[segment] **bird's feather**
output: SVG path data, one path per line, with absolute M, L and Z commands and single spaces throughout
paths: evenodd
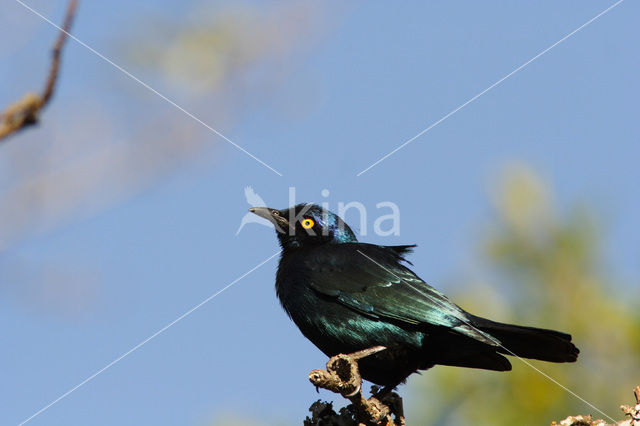
M 470 325 L 467 313 L 408 269 L 398 262 L 399 253 L 406 253 L 408 246 L 400 249 L 361 243 L 349 243 L 328 246 L 323 250 L 305 258 L 305 265 L 308 269 L 311 288 L 324 296 L 335 298 L 338 302 L 366 315 L 380 317 L 413 325 L 448 327 L 462 334 L 492 346 L 500 344 L 497 340 Z

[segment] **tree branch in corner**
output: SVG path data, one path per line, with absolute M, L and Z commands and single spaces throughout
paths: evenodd
M 42 110 L 48 103 L 53 95 L 58 77 L 61 59 L 61 53 L 73 21 L 77 7 L 77 0 L 70 0 L 67 7 L 65 18 L 62 28 L 58 35 L 52 51 L 52 59 L 44 90 L 41 94 L 30 92 L 26 94 L 19 100 L 8 106 L 4 111 L 0 113 L 0 140 L 1 140 L 29 126 L 36 124 Z

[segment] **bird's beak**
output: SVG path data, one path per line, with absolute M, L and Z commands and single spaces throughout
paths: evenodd
M 285 233 L 289 226 L 288 218 L 279 211 L 275 209 L 264 207 L 254 207 L 249 209 L 250 212 L 255 214 L 273 223 L 277 231 L 280 232 Z

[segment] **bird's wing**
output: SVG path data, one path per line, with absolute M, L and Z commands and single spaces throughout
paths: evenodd
M 337 244 L 322 250 L 311 256 L 305 258 L 305 263 L 310 274 L 310 284 L 313 289 L 326 297 L 330 297 L 347 306 L 370 317 L 392 320 L 414 325 L 444 326 L 467 336 L 491 345 L 500 344 L 496 339 L 472 326 L 467 313 L 434 288 L 430 286 L 398 261 L 402 258 L 397 251 L 386 247 L 359 243 Z
M 265 207 L 266 205 L 262 198 L 255 192 L 251 186 L 247 186 L 246 188 L 245 186 L 245 196 L 248 203 L 249 204 L 253 207 Z

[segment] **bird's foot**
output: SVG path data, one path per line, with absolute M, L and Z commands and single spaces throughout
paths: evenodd
M 363 396 L 361 387 L 362 381 L 358 367 L 358 360 L 387 349 L 381 345 L 350 354 L 340 354 L 333 357 L 327 362 L 326 370 L 314 370 L 309 373 L 309 379 L 314 385 L 340 394 L 350 400 L 359 420 L 363 423 L 369 425 L 383 425 L 387 426 L 398 425 L 404 425 L 404 418 L 402 412 L 402 400 L 396 393 L 389 394 L 385 393 L 381 399 L 377 394 L 367 399 Z M 391 419 L 393 414 L 396 420 Z M 393 394 L 395 399 L 390 398 Z
M 326 370 L 314 370 L 309 373 L 309 380 L 318 388 L 323 388 L 342 395 L 345 397 L 353 396 L 359 392 L 361 385 L 361 379 L 356 364 L 348 355 L 340 354 L 331 358 L 327 364 Z
M 326 370 L 314 370 L 309 373 L 309 379 L 316 387 L 320 387 L 342 395 L 346 398 L 355 397 L 361 390 L 361 385 L 362 381 L 358 367 L 358 360 L 374 354 L 386 349 L 383 345 L 370 348 L 350 354 L 339 354 L 331 358 L 326 365 Z

